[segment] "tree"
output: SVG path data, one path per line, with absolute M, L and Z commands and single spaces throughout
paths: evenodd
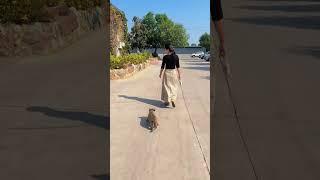
M 182 47 L 184 46 L 188 46 L 188 41 L 189 37 L 185 28 L 180 24 L 175 23 L 165 14 L 156 14 L 149 12 L 144 16 L 142 20 L 137 17 L 133 18 L 134 24 L 132 30 L 130 34 L 130 40 L 133 48 L 139 46 L 139 48 L 149 47 L 155 48 L 155 54 L 158 47 L 164 47 L 165 43 L 170 43 L 174 46 Z
M 147 40 L 147 46 L 153 48 L 155 48 L 153 55 L 155 57 L 159 56 L 158 55 L 157 53 L 157 49 L 159 46 L 159 38 L 157 21 L 156 22 L 155 16 L 152 12 L 148 12 L 143 18 L 142 23 L 145 25 L 146 29 L 145 34 L 146 32 Z
M 157 44 L 158 39 L 157 28 L 157 22 L 155 18 L 155 15 L 151 12 L 149 12 L 143 17 L 142 22 L 144 25 L 146 29 L 145 34 L 146 32 L 147 40 L 147 45 L 149 45 L 151 47 L 155 47 Z
M 146 47 L 147 47 L 147 43 L 146 28 L 144 24 L 143 24 L 141 19 L 140 18 L 135 16 L 133 19 L 134 24 L 129 35 L 129 40 L 132 48 L 138 48 L 140 50 Z
M 173 46 L 184 47 L 189 46 L 188 39 L 189 39 L 189 35 L 187 34 L 186 29 L 182 26 L 184 25 L 179 24 L 175 24 L 173 28 L 173 38 L 172 36 L 173 40 L 172 40 L 173 42 Z
M 173 45 L 174 46 L 182 47 L 184 46 L 188 46 L 188 41 L 189 37 L 187 33 L 185 27 L 184 29 L 183 25 L 175 23 L 170 19 L 168 18 L 166 14 L 156 14 L 155 17 L 157 24 L 157 33 L 159 36 L 158 40 L 160 46 L 164 46 L 166 44 L 164 43 L 169 43 Z
M 202 35 L 201 36 L 199 39 L 199 46 L 206 48 L 206 51 L 209 51 L 210 49 L 210 36 L 207 32 Z

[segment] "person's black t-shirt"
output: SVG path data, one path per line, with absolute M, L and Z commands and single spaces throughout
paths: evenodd
M 211 17 L 213 21 L 218 21 L 222 19 L 223 19 L 223 13 L 222 9 L 221 0 L 211 0 Z
M 163 57 L 162 66 L 161 64 L 161 69 L 167 68 L 165 69 L 171 69 L 180 68 L 179 59 L 179 57 L 175 54 L 171 54 L 173 55 L 166 55 Z

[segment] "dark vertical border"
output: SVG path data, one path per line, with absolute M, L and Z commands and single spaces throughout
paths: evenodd
M 106 90 L 106 105 L 107 123 L 109 128 L 107 129 L 106 134 L 107 138 L 106 147 L 106 154 L 107 160 L 106 158 L 107 168 L 107 173 L 106 180 L 109 180 L 110 178 L 110 133 L 110 69 L 110 44 L 110 0 L 105 0 L 106 2 L 106 19 L 106 44 L 107 44 L 105 53 L 107 54 L 105 63 L 106 81 L 106 86 L 105 84 Z
M 214 178 L 214 168 L 215 170 L 214 159 L 213 157 L 215 145 L 214 144 L 214 132 L 213 134 L 214 125 L 213 127 L 214 121 L 213 115 L 214 113 L 214 103 L 215 97 L 214 99 L 215 89 L 215 82 L 213 68 L 213 63 L 210 63 L 210 179 L 213 180 Z M 213 27 L 214 26 L 213 21 L 213 0 L 210 0 L 210 42 L 211 40 L 210 52 L 214 52 L 215 54 L 213 39 L 214 30 Z
M 210 175 L 210 179 L 213 180 L 215 175 L 216 169 L 216 131 L 217 127 L 215 126 L 216 124 L 216 112 L 217 86 L 217 82 L 221 76 L 220 62 L 218 60 L 217 41 L 217 37 L 215 29 L 215 22 L 213 21 L 217 21 L 223 18 L 222 12 L 222 8 L 220 9 L 220 13 L 216 12 L 218 3 L 222 3 L 221 2 L 220 0 L 210 0 L 210 16 L 211 14 L 210 23 L 210 40 L 211 42 L 210 51 L 212 55 L 212 60 L 210 63 L 210 164 L 211 170 Z
M 214 132 L 213 134 L 214 127 L 214 114 L 215 96 L 215 74 L 213 68 L 214 70 L 214 63 L 210 63 L 210 168 L 210 179 L 212 180 L 214 176 L 215 167 L 214 160 L 214 150 L 215 146 L 214 141 Z M 214 24 L 211 17 L 210 23 L 210 27 L 211 43 L 210 52 L 215 52 L 213 40 L 213 36 L 214 30 L 213 28 Z M 211 0 L 211 4 L 212 2 L 212 0 Z

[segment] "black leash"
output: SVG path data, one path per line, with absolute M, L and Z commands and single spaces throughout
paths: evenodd
M 247 143 L 244 137 L 240 122 L 238 114 L 238 111 L 234 101 L 230 80 L 230 70 L 226 61 L 224 57 L 219 57 L 220 63 L 224 74 L 225 80 L 227 84 L 228 89 L 228 93 L 232 104 L 235 117 L 239 131 L 240 136 L 243 143 L 248 157 L 250 162 L 250 164 L 253 170 L 254 175 L 256 180 L 259 180 L 259 178 L 256 171 L 251 154 L 250 153 Z
M 190 114 L 189 109 L 186 103 L 186 101 L 183 90 L 182 85 L 182 83 L 180 79 L 179 81 L 180 85 L 182 94 L 184 101 L 185 106 L 188 113 L 189 119 L 193 128 L 193 130 L 195 134 L 196 138 L 200 148 L 202 156 L 204 160 L 206 167 L 207 170 L 210 176 L 210 170 L 208 164 L 208 163 L 204 154 L 204 153 L 199 137 L 197 132 L 193 121 Z

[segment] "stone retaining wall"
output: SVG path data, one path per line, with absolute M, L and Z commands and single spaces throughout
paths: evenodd
M 85 11 L 79 11 L 74 8 L 69 8 L 65 6 L 59 6 L 48 9 L 48 12 L 52 15 L 52 19 L 47 19 L 46 22 L 38 22 L 31 24 L 25 24 L 21 25 L 13 24 L 0 24 L 0 56 L 24 56 L 36 54 L 47 54 L 63 48 L 78 40 L 81 36 L 100 27 L 104 27 L 106 21 L 104 11 L 102 8 L 98 7 Z
M 110 70 L 110 79 L 112 80 L 125 79 L 132 76 L 138 72 L 142 71 L 143 70 L 152 64 L 157 64 L 159 60 L 156 58 L 151 58 L 146 62 L 141 64 L 135 65 L 134 64 L 130 65 L 127 67 L 123 69 L 114 69 Z

